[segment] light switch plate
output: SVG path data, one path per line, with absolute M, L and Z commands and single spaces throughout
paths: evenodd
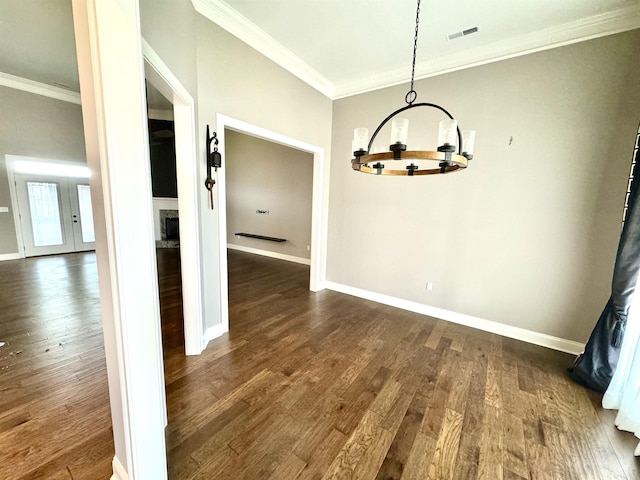
M 8 213 L 9 211 L 9 207 L 0 207 L 0 213 Z

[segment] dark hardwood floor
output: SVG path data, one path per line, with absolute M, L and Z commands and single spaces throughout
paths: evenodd
M 640 465 L 632 454 L 636 438 L 613 428 L 613 413 L 600 409 L 600 396 L 569 381 L 565 370 L 572 356 L 333 292 L 308 292 L 309 267 L 229 250 L 230 304 L 230 334 L 212 341 L 201 357 L 183 358 L 180 341 L 165 351 L 169 422 L 167 436 L 170 479 L 321 479 L 325 478 L 382 479 L 639 479 Z M 164 324 L 168 339 L 178 335 L 181 327 L 175 320 Z M 166 308 L 176 308 L 169 300 Z
M 309 267 L 233 251 L 229 252 L 231 333 L 212 341 L 201 356 L 184 357 L 178 250 L 157 250 L 169 425 L 166 433 L 170 479 L 311 479 L 334 478 L 375 479 L 640 479 L 640 463 L 631 455 L 637 439 L 613 428 L 614 412 L 600 409 L 601 396 L 571 382 L 564 371 L 572 356 L 332 292 L 308 292 Z M 0 340 L 8 343 L 0 349 L 0 479 L 108 479 L 113 452 L 94 254 L 89 253 L 0 262 Z
M 111 460 L 114 454 L 101 321 L 95 256 L 92 252 L 0 262 L 0 342 L 7 343 L 0 348 L 0 478 L 5 480 L 22 479 L 109 479 L 111 474 Z

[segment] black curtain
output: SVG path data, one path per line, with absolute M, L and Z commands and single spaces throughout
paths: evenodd
M 594 390 L 604 392 L 609 385 L 617 364 L 628 315 L 640 270 L 640 205 L 638 201 L 640 180 L 634 182 L 634 173 L 639 154 L 640 129 L 636 139 L 625 205 L 624 223 L 617 253 L 612 283 L 611 295 L 585 347 L 584 353 L 578 356 L 572 367 L 568 369 L 571 377 L 576 381 Z

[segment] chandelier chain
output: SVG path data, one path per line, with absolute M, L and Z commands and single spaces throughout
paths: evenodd
M 414 84 L 415 68 L 417 52 L 417 45 L 419 28 L 419 24 L 420 6 L 421 0 L 417 0 L 416 23 L 415 27 L 414 42 L 413 50 L 412 67 L 410 89 L 405 98 L 406 103 L 410 105 L 414 103 L 417 98 L 417 94 L 414 88 Z

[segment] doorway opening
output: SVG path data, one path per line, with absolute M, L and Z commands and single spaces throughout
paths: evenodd
M 154 221 L 156 215 L 160 218 L 160 210 L 175 210 L 179 219 L 178 231 L 180 250 L 180 264 L 184 326 L 184 343 L 186 355 L 199 355 L 204 348 L 203 335 L 203 295 L 201 263 L 201 250 L 199 233 L 198 164 L 196 160 L 196 150 L 195 109 L 194 100 L 162 60 L 143 39 L 143 52 L 147 84 L 160 94 L 172 107 L 175 148 L 175 170 L 177 194 L 177 200 L 169 205 L 164 205 L 161 198 L 160 203 L 154 201 Z M 156 236 L 162 233 L 158 217 Z M 164 214 L 165 219 L 173 216 Z M 166 221 L 164 227 L 166 236 Z
M 28 257 L 95 250 L 95 239 L 89 181 L 89 169 L 83 165 L 57 162 L 53 160 L 6 155 L 13 215 L 20 257 Z
M 310 252 L 310 270 L 309 289 L 314 292 L 323 290 L 326 272 L 327 214 L 328 197 L 328 166 L 325 161 L 323 148 L 218 113 L 215 118 L 220 142 L 219 145 L 223 158 L 226 158 L 226 148 L 225 131 L 230 130 L 305 152 L 313 155 L 313 167 Z M 221 299 L 221 314 L 222 332 L 228 332 L 229 324 L 227 245 L 227 213 L 226 190 L 227 186 L 225 168 L 218 170 L 218 191 L 220 208 L 219 213 L 219 244 Z
M 237 250 L 298 263 L 310 265 L 313 166 L 312 154 L 231 130 L 225 130 L 226 145 L 227 219 L 227 247 L 231 250 Z

